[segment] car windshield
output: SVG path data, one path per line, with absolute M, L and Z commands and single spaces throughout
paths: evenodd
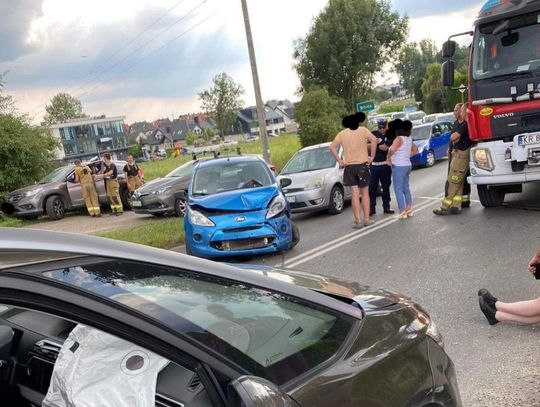
M 540 14 L 530 14 L 507 20 L 494 22 L 479 27 L 475 34 L 473 42 L 473 67 L 472 71 L 474 79 L 485 79 L 498 76 L 515 75 L 527 75 L 532 77 L 529 71 L 540 69 Z
M 122 304 L 150 317 L 228 358 L 253 374 L 265 377 L 280 385 L 304 373 L 328 359 L 340 349 L 352 327 L 354 320 L 344 315 L 305 301 L 260 288 L 252 288 L 243 284 L 187 272 L 183 270 L 127 261 L 88 259 L 85 264 L 80 261 L 71 266 L 43 272 L 45 276 L 80 288 Z
M 408 113 L 402 112 L 400 113 L 396 113 L 392 115 L 392 119 L 402 119 L 406 118 L 407 114 Z
M 424 116 L 422 120 L 423 120 L 424 123 L 431 123 L 437 120 L 437 115 L 426 115 L 428 116 Z
M 408 119 L 411 120 L 418 120 L 422 119 L 425 115 L 425 113 L 421 112 L 417 112 L 415 113 L 411 113 L 408 115 Z
M 299 173 L 304 172 L 313 171 L 335 167 L 336 162 L 327 146 L 301 151 L 294 155 L 292 159 L 287 163 L 282 172 L 283 175 Z
M 242 189 L 263 187 L 272 185 L 273 181 L 270 175 L 268 167 L 265 163 L 259 160 L 247 161 L 230 161 L 226 159 L 220 159 L 219 165 L 214 164 L 200 167 L 195 171 L 192 190 L 193 195 L 208 195 Z
M 453 122 L 455 121 L 455 117 L 453 113 L 448 113 L 446 114 L 440 115 L 437 117 L 437 121 L 446 121 Z
M 423 126 L 421 127 L 417 127 L 413 128 L 411 135 L 412 139 L 415 140 L 423 140 L 428 139 L 431 135 L 431 126 Z
M 167 174 L 165 177 L 176 177 L 174 178 L 182 177 L 186 177 L 191 175 L 194 167 L 195 161 L 190 161 L 186 163 Z
M 72 171 L 73 167 L 74 166 L 64 166 L 56 169 L 47 175 L 39 181 L 39 184 L 45 184 L 53 182 L 57 182 L 64 181 L 66 176 Z

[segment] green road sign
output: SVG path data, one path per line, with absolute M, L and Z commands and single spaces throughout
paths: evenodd
M 373 101 L 365 101 L 356 104 L 356 110 L 357 112 L 361 111 L 366 112 L 372 111 L 375 109 L 375 105 Z

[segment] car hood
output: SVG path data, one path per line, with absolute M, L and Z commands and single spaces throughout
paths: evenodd
M 189 204 L 199 206 L 206 209 L 213 210 L 240 211 L 253 211 L 266 209 L 273 198 L 277 195 L 278 191 L 276 184 L 270 186 L 257 188 L 237 190 L 214 194 L 207 196 L 189 196 Z
M 178 186 L 184 183 L 186 183 L 186 179 L 181 177 L 165 177 L 150 181 L 144 184 L 144 185 L 137 189 L 137 192 L 141 193 L 151 193 L 165 187 L 170 186 Z
M 429 140 L 425 139 L 427 140 L 415 140 L 414 142 L 419 149 L 420 149 L 426 146 L 429 142 Z
M 320 275 L 315 273 L 308 273 L 256 264 L 233 264 L 233 266 L 256 273 L 262 274 L 268 277 L 320 292 L 350 303 L 357 303 L 366 312 L 388 307 L 398 303 L 410 299 L 406 297 L 384 289 L 372 289 L 368 286 L 353 281 Z
M 16 190 L 11 192 L 10 195 L 17 194 L 23 194 L 29 191 L 33 190 L 37 188 L 49 189 L 53 188 L 53 189 L 61 185 L 65 184 L 65 182 L 51 182 L 53 183 L 36 184 L 22 188 Z
M 284 174 L 279 176 L 278 179 L 291 179 L 292 183 L 289 187 L 284 188 L 285 190 L 289 188 L 303 187 L 307 183 L 312 180 L 317 178 L 324 177 L 336 169 L 330 168 L 328 169 L 324 169 L 312 171 L 303 172 L 292 174 Z

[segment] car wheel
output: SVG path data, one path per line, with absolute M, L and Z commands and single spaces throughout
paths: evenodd
M 339 214 L 343 211 L 344 205 L 344 194 L 342 188 L 337 185 L 332 188 L 330 195 L 328 213 L 334 215 Z
M 124 210 L 131 210 L 132 208 L 131 201 L 132 203 L 132 196 L 128 189 L 127 188 L 123 188 L 120 193 L 120 196 L 121 200 Z
M 291 248 L 295 247 L 298 243 L 300 240 L 300 233 L 299 229 L 296 224 L 292 223 L 292 243 Z
M 46 210 L 47 214 L 51 220 L 58 220 L 62 219 L 65 215 L 65 205 L 63 199 L 59 196 L 53 196 L 48 198 L 46 202 Z
M 180 217 L 184 217 L 187 209 L 186 204 L 186 200 L 184 199 L 176 198 L 174 208 L 175 216 Z
M 430 150 L 427 155 L 426 160 L 426 167 L 432 167 L 435 163 L 435 155 L 433 151 L 431 150 Z
M 499 187 L 495 187 L 486 185 L 477 185 L 479 199 L 483 207 L 488 208 L 497 207 L 501 206 L 504 202 L 505 197 L 505 193 L 503 189 Z

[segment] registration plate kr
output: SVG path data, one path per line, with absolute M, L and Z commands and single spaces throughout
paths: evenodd
M 140 201 L 132 201 L 131 206 L 134 207 L 142 207 L 142 202 Z
M 296 196 L 287 196 L 286 198 L 289 203 L 295 203 L 296 201 Z
M 519 135 L 517 140 L 517 144 L 520 146 L 534 144 L 540 144 L 540 133 L 530 133 L 532 134 L 527 134 Z

